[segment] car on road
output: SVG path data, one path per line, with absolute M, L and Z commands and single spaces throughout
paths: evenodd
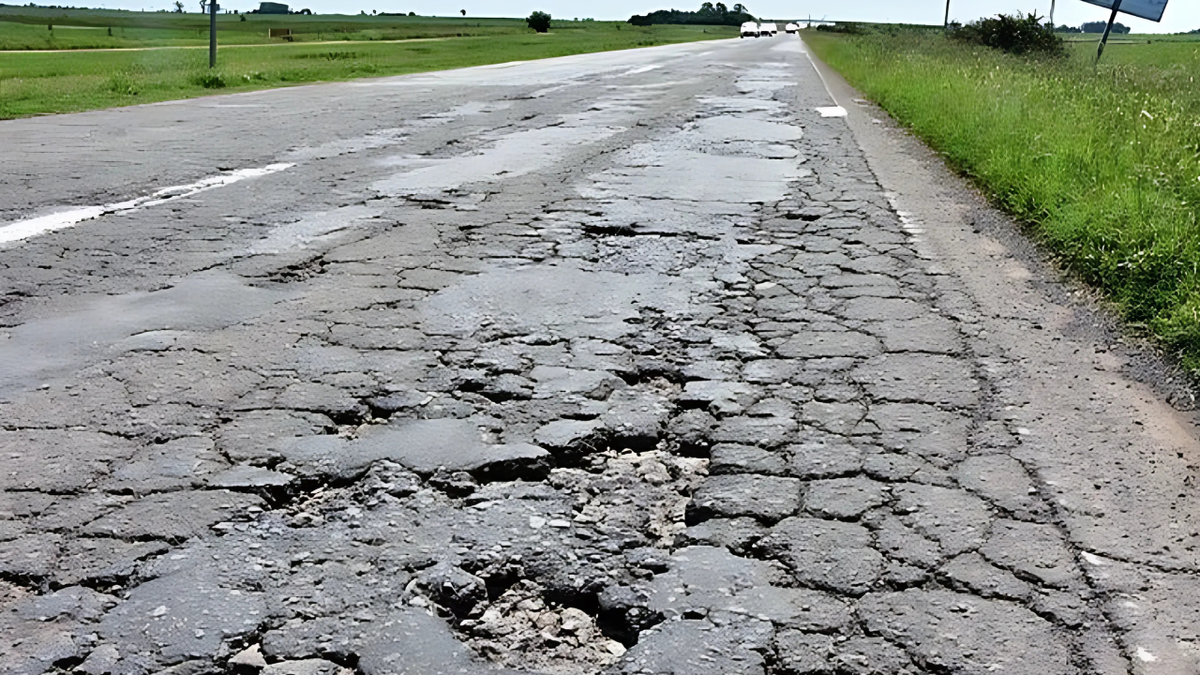
M 760 36 L 760 26 L 755 22 L 746 22 L 741 25 L 740 34 L 740 38 L 752 37 L 756 38 Z
M 768 22 L 760 24 L 759 27 L 760 34 L 765 36 L 772 37 L 778 32 L 777 24 Z
M 785 32 L 788 34 L 798 34 L 799 26 L 795 23 L 787 23 L 785 26 Z

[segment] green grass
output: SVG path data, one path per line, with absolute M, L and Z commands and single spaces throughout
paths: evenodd
M 997 204 L 1027 224 L 1065 266 L 1106 293 L 1133 326 L 1145 326 L 1193 372 L 1200 372 L 1200 108 L 1200 42 L 1178 38 L 1147 43 L 1149 36 L 1132 36 L 1138 43 L 1111 45 L 1098 69 L 1092 69 L 1095 42 L 1071 44 L 1069 58 L 1058 60 L 1025 59 L 951 42 L 935 34 L 845 36 L 808 32 L 807 39 L 822 58 L 988 192 Z
M 555 21 L 550 34 L 533 34 L 520 19 L 332 16 L 250 16 L 244 23 L 235 16 L 221 15 L 219 63 L 214 71 L 208 70 L 207 31 L 196 32 L 208 17 L 184 14 L 54 10 L 0 6 L 0 35 L 0 41 L 45 49 L 32 41 L 31 32 L 50 33 L 46 21 L 55 18 L 54 42 L 63 41 L 60 51 L 20 51 L 0 53 L 0 119 L 80 111 L 306 83 L 403 74 L 736 36 L 736 28 L 676 26 L 635 27 L 613 22 Z M 298 32 L 297 43 L 266 39 L 267 27 L 289 27 Z M 78 51 L 108 41 L 123 51 Z M 89 27 L 64 28 L 67 22 Z M 107 25 L 115 26 L 110 39 Z

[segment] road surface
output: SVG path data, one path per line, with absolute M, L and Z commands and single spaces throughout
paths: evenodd
M 1004 673 L 1030 675 L 1200 672 L 1200 507 L 1195 480 L 1200 453 L 1189 393 L 1151 353 L 1121 341 L 1102 311 L 1043 265 L 1008 223 L 830 73 L 823 80 L 798 39 L 783 37 L 674 46 L 0 123 L 0 621 L 2 673 L 347 675 L 486 673 L 741 675 Z

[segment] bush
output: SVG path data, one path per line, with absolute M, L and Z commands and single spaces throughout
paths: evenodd
M 227 84 L 222 74 L 210 72 L 205 72 L 189 78 L 193 84 L 209 89 L 218 89 L 225 88 Z
M 551 15 L 540 11 L 535 11 L 526 19 L 528 27 L 539 33 L 547 33 L 551 24 Z
M 1039 53 L 1056 56 L 1066 55 L 1065 42 L 1055 33 L 1052 25 L 1043 23 L 1041 18 L 1034 13 L 1023 15 L 1018 12 L 1017 16 L 999 15 L 994 18 L 982 19 L 952 30 L 951 37 L 961 41 L 987 46 L 1013 54 L 1022 54 Z

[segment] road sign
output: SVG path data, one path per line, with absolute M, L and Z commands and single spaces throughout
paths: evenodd
M 1115 4 L 1120 7 L 1118 11 L 1155 22 L 1160 22 L 1164 13 L 1168 0 L 1119 0 L 1082 0 L 1087 3 L 1113 10 Z

